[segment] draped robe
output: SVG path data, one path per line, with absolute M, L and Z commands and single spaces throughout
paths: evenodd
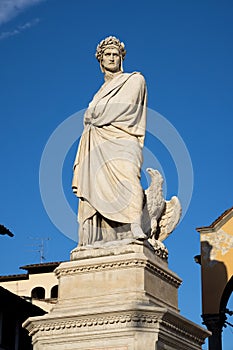
M 80 224 L 79 235 L 79 245 L 92 244 L 96 241 L 104 239 L 101 233 L 101 222 L 95 219 L 99 217 L 121 224 L 140 223 L 143 201 L 143 192 L 140 182 L 140 173 L 142 162 L 142 149 L 144 142 L 146 122 L 146 110 L 147 96 L 145 80 L 140 73 L 133 73 L 122 73 L 117 75 L 111 80 L 103 85 L 94 97 L 84 115 L 84 129 L 80 141 L 74 165 L 74 172 L 72 186 L 74 192 L 80 199 L 79 205 L 78 220 Z M 88 230 L 84 224 L 90 220 Z

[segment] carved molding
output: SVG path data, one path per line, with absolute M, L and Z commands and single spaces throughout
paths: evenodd
M 202 332 L 202 334 L 198 334 L 198 332 L 191 332 L 183 325 L 179 322 L 178 322 L 175 324 L 168 320 L 164 320 L 163 319 L 162 324 L 166 329 L 166 330 L 170 330 L 172 333 L 179 334 L 180 337 L 185 340 L 189 340 L 200 345 L 204 344 L 206 336 L 206 332 Z
M 146 262 L 145 267 L 147 269 L 161 278 L 170 284 L 176 287 L 177 288 L 181 285 L 182 281 L 182 280 L 173 276 L 164 270 L 157 266 L 149 262 Z
M 85 264 L 73 267 L 67 268 L 61 267 L 63 268 L 57 268 L 55 272 L 58 278 L 72 274 L 77 274 L 96 271 L 113 270 L 124 268 L 132 268 L 130 267 L 137 268 L 144 268 L 148 270 L 161 278 L 170 284 L 178 288 L 182 281 L 178 278 L 169 273 L 160 267 L 148 261 L 137 259 L 128 260 L 105 263 L 93 264 Z
M 97 317 L 78 317 L 75 319 L 66 319 L 54 321 L 53 320 L 49 321 L 48 320 L 37 322 L 32 326 L 27 327 L 29 331 L 29 335 L 32 336 L 38 332 L 51 332 L 51 331 L 60 333 L 62 329 L 82 328 L 89 329 L 109 329 L 118 327 L 119 328 L 124 328 L 128 326 L 133 327 L 147 327 L 151 328 L 154 324 L 158 322 L 158 316 L 151 315 L 145 314 L 140 314 L 136 312 L 128 313 L 123 313 L 115 315 L 104 315 Z
M 203 344 L 207 335 L 205 330 L 196 326 L 183 322 L 179 317 L 166 317 L 166 313 L 159 311 L 157 314 L 152 312 L 142 312 L 132 311 L 128 312 L 115 314 L 103 314 L 99 316 L 82 317 L 78 316 L 75 318 L 70 319 L 69 317 L 61 319 L 42 320 L 33 321 L 26 325 L 25 325 L 29 332 L 29 336 L 46 336 L 62 334 L 72 334 L 77 333 L 78 329 L 82 331 L 96 331 L 107 330 L 111 331 L 113 329 L 134 328 L 138 329 L 143 328 L 158 329 L 158 330 L 163 328 L 168 337 L 167 331 L 170 331 L 171 337 L 175 336 L 199 345 Z

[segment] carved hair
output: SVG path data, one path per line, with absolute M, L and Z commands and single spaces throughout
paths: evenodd
M 96 55 L 97 60 L 101 63 L 101 61 L 104 51 L 109 47 L 114 47 L 118 49 L 122 60 L 124 60 L 126 53 L 125 46 L 123 42 L 120 42 L 120 40 L 113 36 L 109 36 L 100 42 L 97 47 L 95 57 Z

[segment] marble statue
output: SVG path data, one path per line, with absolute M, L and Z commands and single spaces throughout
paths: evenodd
M 163 178 L 159 171 L 148 167 L 147 171 L 150 175 L 151 179 L 151 183 L 149 187 L 145 191 L 144 204 L 142 218 L 142 226 L 143 230 L 147 235 L 149 243 L 157 250 L 160 250 L 163 257 L 165 252 L 165 258 L 167 255 L 167 250 L 162 242 L 171 234 L 176 227 L 180 219 L 182 212 L 181 204 L 178 198 L 174 196 L 168 201 L 164 199 L 163 192 Z
M 75 194 L 79 199 L 78 219 L 79 223 L 79 247 L 120 240 L 130 237 L 141 240 L 148 239 L 156 241 L 159 237 L 159 230 L 165 237 L 169 230 L 163 228 L 164 219 L 159 218 L 167 214 L 166 207 L 170 217 L 177 224 L 179 220 L 179 200 L 173 199 L 178 210 L 170 210 L 174 203 L 168 204 L 160 195 L 153 195 L 153 182 L 158 174 L 151 170 L 152 182 L 149 190 L 143 191 L 140 181 L 140 174 L 142 163 L 142 150 L 144 142 L 146 123 L 147 91 L 144 77 L 139 72 L 123 73 L 123 62 L 126 52 L 124 44 L 114 37 L 110 36 L 100 42 L 96 51 L 96 57 L 100 64 L 101 70 L 104 74 L 105 81 L 90 103 L 84 115 L 84 128 L 75 160 L 72 187 Z M 158 192 L 162 194 L 161 187 Z M 158 208 L 154 210 L 154 204 Z

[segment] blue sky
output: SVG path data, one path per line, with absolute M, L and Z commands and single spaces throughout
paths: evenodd
M 233 143 L 232 137 L 233 93 L 233 5 L 232 1 L 208 0 L 120 1 L 104 0 L 100 2 L 71 0 L 0 0 L 0 105 L 1 131 L 0 143 L 1 157 L 1 179 L 0 183 L 1 203 L 1 222 L 15 233 L 14 238 L 1 236 L 1 274 L 20 273 L 19 266 L 40 261 L 39 246 L 43 237 L 46 261 L 68 260 L 70 251 L 78 244 L 57 229 L 44 208 L 40 193 L 39 171 L 42 154 L 46 144 L 55 129 L 75 113 L 85 108 L 102 83 L 103 78 L 94 55 L 97 43 L 108 35 L 115 35 L 125 43 L 127 51 L 124 67 L 125 71 L 140 71 L 145 76 L 148 89 L 148 106 L 159 113 L 168 120 L 183 139 L 191 158 L 194 177 L 194 185 L 191 203 L 185 216 L 178 227 L 165 243 L 169 250 L 169 265 L 183 280 L 179 295 L 179 304 L 182 314 L 200 324 L 201 314 L 200 269 L 194 262 L 193 257 L 199 253 L 199 236 L 194 228 L 209 225 L 224 211 L 232 206 L 231 188 L 233 167 L 231 154 Z M 167 197 L 176 194 L 179 186 L 189 186 L 185 184 L 177 184 L 177 174 L 176 163 L 165 147 L 172 136 L 168 133 L 163 145 L 154 138 L 148 137 L 146 145 L 160 164 L 166 176 Z M 77 145 L 71 142 L 67 151 L 62 171 L 63 191 L 72 211 L 76 211 L 77 202 L 71 191 L 72 166 Z M 54 159 L 59 155 L 59 147 L 54 152 Z M 77 139 L 81 131 L 77 126 Z M 54 200 L 54 209 L 59 204 Z

